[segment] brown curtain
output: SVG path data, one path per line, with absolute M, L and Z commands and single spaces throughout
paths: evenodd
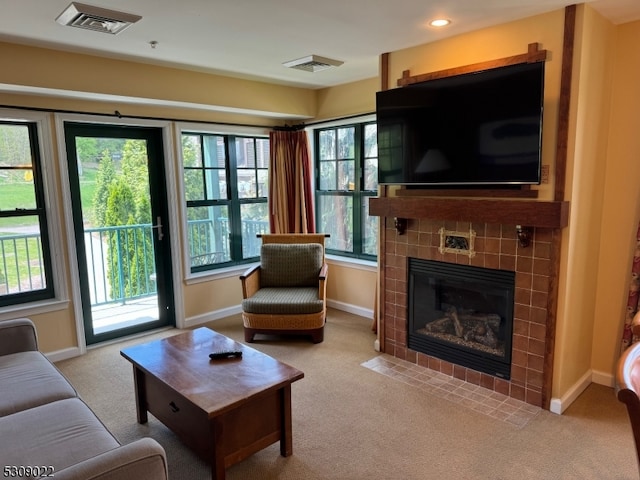
M 640 291 L 640 224 L 636 234 L 636 245 L 631 268 L 631 279 L 627 302 L 623 335 L 621 345 L 621 351 L 624 351 L 626 348 L 637 340 L 634 336 L 632 331 L 631 324 L 634 317 L 638 310 Z
M 268 196 L 270 229 L 271 233 L 315 233 L 315 223 L 313 211 L 313 204 L 310 157 L 306 131 L 270 131 L 269 192 Z

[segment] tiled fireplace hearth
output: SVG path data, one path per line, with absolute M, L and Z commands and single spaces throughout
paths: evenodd
M 549 314 L 548 307 L 554 273 L 552 262 L 554 235 L 554 228 L 534 227 L 530 244 L 525 247 L 520 245 L 515 224 L 458 222 L 425 218 L 409 218 L 405 233 L 397 232 L 393 217 L 381 217 L 381 228 L 385 228 L 381 253 L 384 257 L 381 273 L 381 307 L 380 323 L 381 345 L 384 352 L 393 356 L 509 396 L 533 405 L 545 408 L 550 392 L 544 375 L 551 375 L 548 351 L 552 351 L 552 335 L 547 331 L 549 320 L 555 313 Z M 512 349 L 510 379 L 504 379 L 449 362 L 408 348 L 407 285 L 409 258 L 440 261 L 462 265 L 470 265 L 515 272 Z M 469 232 L 473 239 L 472 254 L 463 249 L 441 248 L 442 231 L 457 232 Z

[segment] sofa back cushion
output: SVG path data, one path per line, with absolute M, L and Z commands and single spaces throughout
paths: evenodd
M 274 244 L 262 244 L 261 251 L 261 268 L 260 279 L 261 287 L 305 287 L 318 286 L 318 275 L 323 263 L 323 246 L 315 243 L 303 244 Z

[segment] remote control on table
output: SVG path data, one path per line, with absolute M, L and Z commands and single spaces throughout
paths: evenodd
M 232 358 L 241 358 L 242 356 L 242 351 L 220 351 L 213 353 L 209 354 L 209 356 L 212 360 L 216 360 Z

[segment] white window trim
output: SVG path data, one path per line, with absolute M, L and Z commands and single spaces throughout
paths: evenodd
M 59 172 L 56 172 L 51 124 L 51 115 L 47 113 L 9 109 L 0 109 L 0 120 L 32 122 L 36 124 L 39 143 L 40 167 L 43 183 L 49 242 L 49 250 L 51 257 L 53 278 L 47 280 L 53 282 L 54 298 L 7 306 L 0 309 L 0 320 L 11 318 L 17 314 L 24 316 L 33 315 L 61 310 L 67 308 L 69 302 L 67 286 L 66 268 L 64 262 L 60 207 L 57 194 L 60 190 L 57 180 Z
M 183 246 L 182 251 L 182 267 L 185 281 L 187 285 L 236 276 L 246 270 L 251 264 L 236 265 L 226 268 L 215 269 L 192 273 L 188 248 L 187 215 L 187 207 L 184 192 L 184 180 L 182 148 L 182 135 L 184 131 L 197 133 L 218 135 L 238 135 L 269 138 L 269 132 L 273 129 L 269 127 L 256 127 L 235 125 L 209 124 L 186 122 L 175 122 L 176 166 L 177 173 L 176 175 L 179 200 L 175 202 L 178 212 L 178 217 L 180 221 L 180 238 Z

